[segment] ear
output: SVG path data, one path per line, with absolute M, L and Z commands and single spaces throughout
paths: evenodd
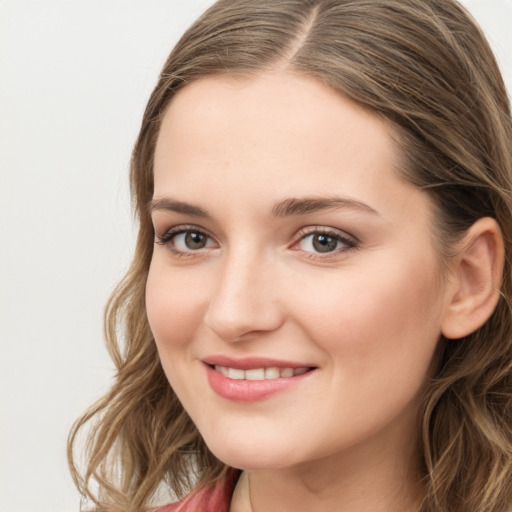
M 460 244 L 461 248 L 453 260 L 452 274 L 454 279 L 454 286 L 449 297 L 450 301 L 445 312 L 441 327 L 441 332 L 446 338 L 455 339 L 464 337 L 475 331 L 485 323 L 492 314 L 498 302 L 504 262 L 504 246 L 502 233 L 496 221 L 488 217 L 480 219 L 473 224 L 464 237 Z

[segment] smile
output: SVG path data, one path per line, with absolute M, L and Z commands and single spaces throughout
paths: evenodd
M 247 369 L 247 370 L 216 365 L 213 368 L 218 372 L 229 379 L 238 380 L 247 380 L 254 381 L 273 380 L 281 378 L 290 378 L 304 374 L 311 369 L 307 367 L 295 368 L 281 368 L 275 367 Z
M 226 358 L 211 358 L 216 360 L 203 361 L 204 367 L 210 387 L 216 394 L 229 401 L 242 402 L 255 402 L 265 400 L 273 396 L 294 388 L 299 385 L 305 380 L 312 378 L 318 374 L 318 367 L 303 366 L 292 363 L 287 363 L 260 359 L 236 360 L 230 360 Z

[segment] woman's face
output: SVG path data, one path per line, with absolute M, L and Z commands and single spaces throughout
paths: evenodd
M 171 385 L 212 451 L 222 460 L 235 467 L 250 469 L 287 467 L 349 453 L 378 453 L 393 447 L 413 445 L 415 438 L 415 419 L 420 395 L 439 336 L 448 296 L 433 245 L 431 203 L 427 195 L 397 177 L 398 154 L 386 123 L 313 79 L 277 71 L 246 80 L 224 77 L 203 78 L 178 92 L 164 116 L 155 156 L 155 192 L 151 206 L 156 239 L 147 285 L 147 313 L 165 372 Z

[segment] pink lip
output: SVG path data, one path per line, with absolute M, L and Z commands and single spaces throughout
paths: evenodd
M 298 385 L 304 380 L 310 377 L 313 373 L 312 371 L 299 375 L 291 377 L 263 380 L 230 379 L 214 369 L 206 360 L 204 365 L 209 383 L 214 392 L 226 399 L 234 401 L 245 402 L 254 402 L 263 400 L 279 392 L 285 391 Z M 214 363 L 223 366 L 227 366 L 232 368 L 245 369 L 268 367 L 281 367 L 301 368 L 306 366 L 281 362 L 277 365 L 275 360 L 270 363 L 259 360 L 257 365 L 253 359 L 241 361 L 242 360 L 236 360 L 236 367 L 233 363 L 227 364 Z

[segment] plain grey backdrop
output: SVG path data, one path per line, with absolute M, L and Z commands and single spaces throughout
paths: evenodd
M 182 32 L 212 1 L 208 0 L 0 0 L 0 512 L 78 512 L 79 500 L 67 472 L 65 445 L 70 425 L 82 410 L 106 390 L 113 370 L 103 345 L 102 313 L 105 300 L 130 261 L 134 237 L 127 185 L 128 162 L 145 104 L 167 54 Z M 495 49 L 510 90 L 512 86 L 512 0 L 467 0 L 463 2 L 480 22 Z

